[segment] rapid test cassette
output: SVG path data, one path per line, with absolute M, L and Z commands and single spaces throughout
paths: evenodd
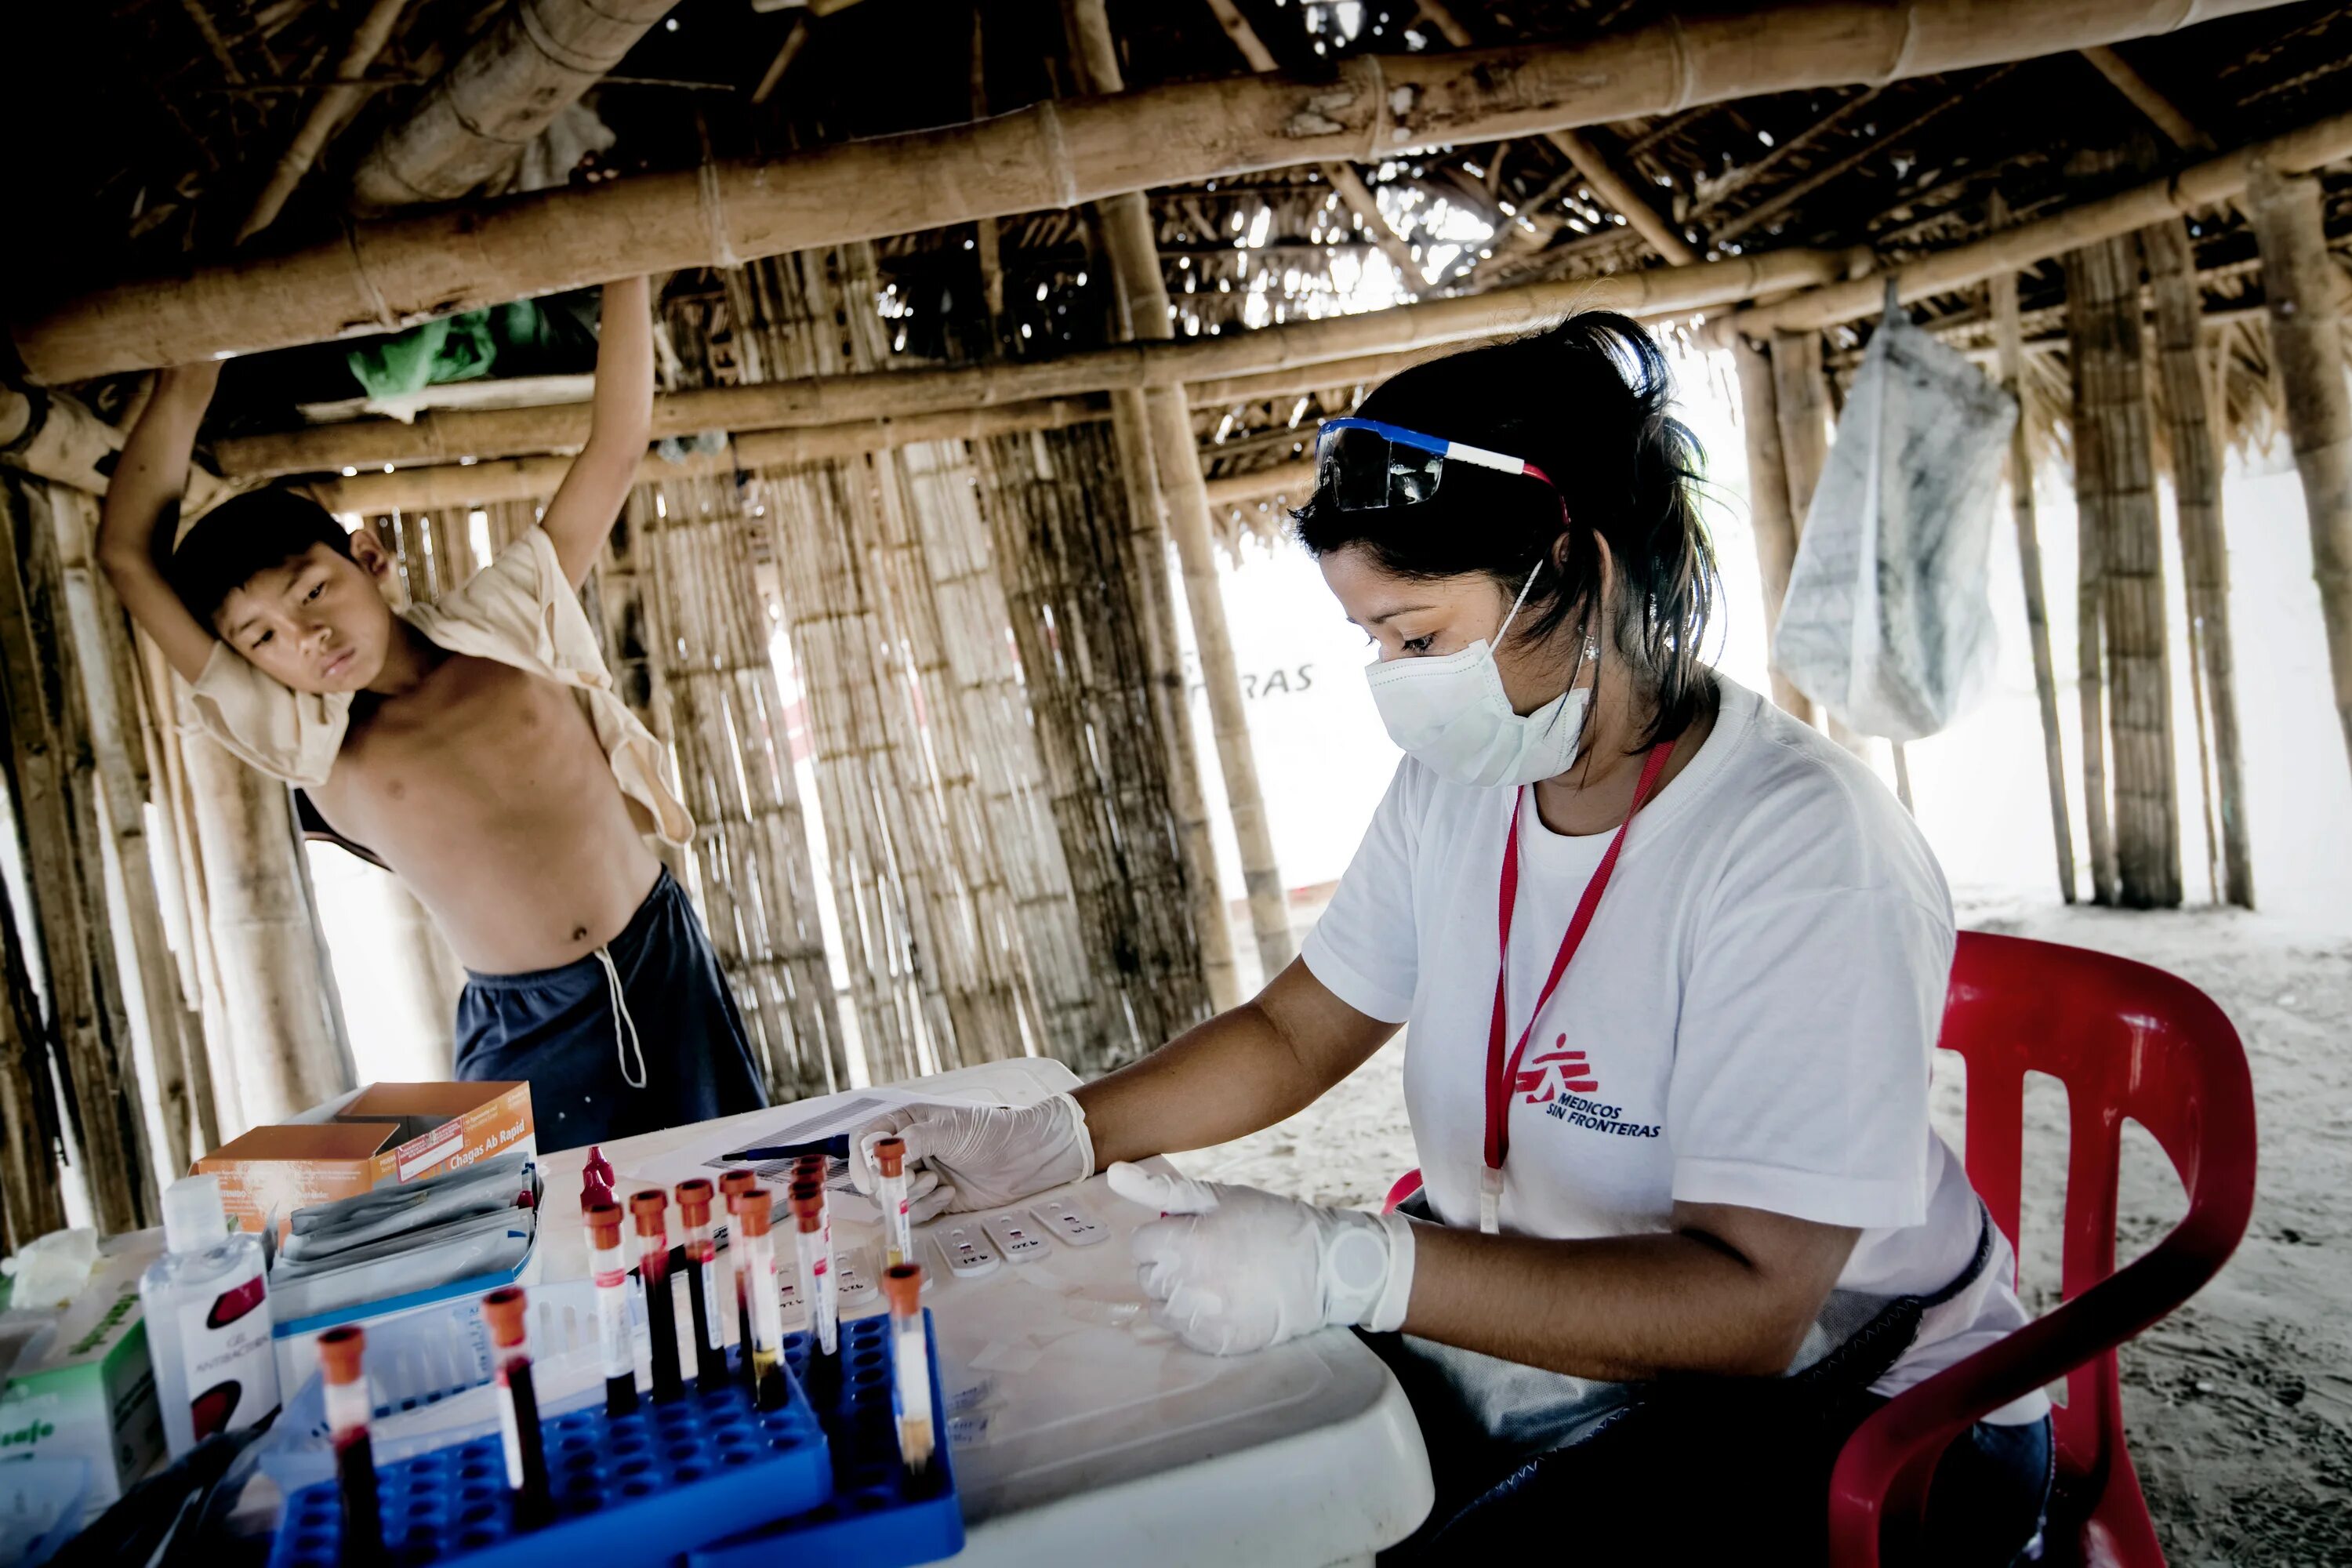
M 954 1277 L 962 1279 L 977 1279 L 993 1272 L 999 1266 L 1000 1259 L 995 1250 L 978 1226 L 967 1223 L 941 1226 L 934 1233 L 933 1239 L 943 1264 Z
M 1016 1265 L 1036 1262 L 1049 1248 L 1043 1233 L 1028 1217 L 1016 1212 L 989 1215 L 983 1222 L 983 1228 L 1005 1258 Z
M 1065 1200 L 1048 1199 L 1033 1205 L 1028 1213 L 1038 1227 L 1073 1247 L 1090 1247 L 1108 1238 L 1108 1228 L 1085 1210 Z

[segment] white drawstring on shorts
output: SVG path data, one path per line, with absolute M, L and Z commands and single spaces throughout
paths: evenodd
M 615 1019 L 616 1055 L 625 1082 L 633 1089 L 642 1089 L 646 1087 L 646 1078 L 641 1043 L 633 1019 L 629 1014 L 616 966 L 607 947 L 598 947 L 593 953 L 604 967 L 608 982 L 608 991 Z M 633 1050 L 636 1058 L 635 1076 L 630 1076 L 629 1057 Z

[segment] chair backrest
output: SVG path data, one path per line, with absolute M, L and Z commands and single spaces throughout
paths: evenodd
M 2070 1144 L 2063 1240 L 2062 1296 L 2070 1301 L 2115 1272 L 2120 1126 L 2126 1117 L 2146 1128 L 2168 1156 L 2189 1195 L 2188 1213 L 2172 1235 L 2219 1265 L 2242 1236 L 2252 1210 L 2256 1158 L 2252 1087 L 2239 1036 L 2217 1005 L 2193 985 L 2163 971 L 2111 955 L 2013 937 L 1964 931 L 1959 935 L 1940 1043 L 1967 1060 L 1966 1167 L 1996 1223 L 2015 1244 L 2019 1225 L 2023 1076 L 2028 1069 L 2049 1074 L 2066 1085 Z M 2116 1356 L 2111 1348 L 2067 1374 L 2067 1403 L 2055 1418 L 2062 1474 L 2099 1480 L 2123 1451 Z

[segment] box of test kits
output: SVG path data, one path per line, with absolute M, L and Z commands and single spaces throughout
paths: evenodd
M 462 1169 L 485 1158 L 519 1150 L 537 1152 L 529 1088 L 525 1081 L 376 1083 L 300 1113 L 283 1123 L 251 1130 L 194 1163 L 194 1173 L 218 1174 L 226 1210 L 245 1229 L 257 1231 L 274 1226 L 284 1236 L 297 1209 Z
M 149 1229 L 106 1241 L 84 1289 L 52 1325 L 26 1345 L 0 1394 L 0 1458 L 83 1459 L 89 1468 L 85 1507 L 92 1514 L 111 1503 L 163 1455 L 165 1444 L 139 1290 L 139 1278 L 162 1252 L 162 1231 Z

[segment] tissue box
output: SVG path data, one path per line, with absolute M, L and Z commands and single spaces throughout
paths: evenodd
M 138 1288 L 139 1277 L 162 1252 L 162 1232 L 151 1229 L 106 1242 L 87 1285 L 53 1328 L 26 1346 L 0 1396 L 0 1458 L 81 1458 L 90 1467 L 87 1506 L 92 1513 L 110 1504 L 163 1455 L 165 1447 Z
M 274 1223 L 283 1237 L 296 1209 L 463 1168 L 490 1155 L 520 1149 L 536 1152 L 528 1082 L 379 1083 L 304 1112 L 287 1123 L 254 1129 L 194 1163 L 194 1173 L 218 1174 L 225 1207 L 243 1229 L 258 1231 Z

